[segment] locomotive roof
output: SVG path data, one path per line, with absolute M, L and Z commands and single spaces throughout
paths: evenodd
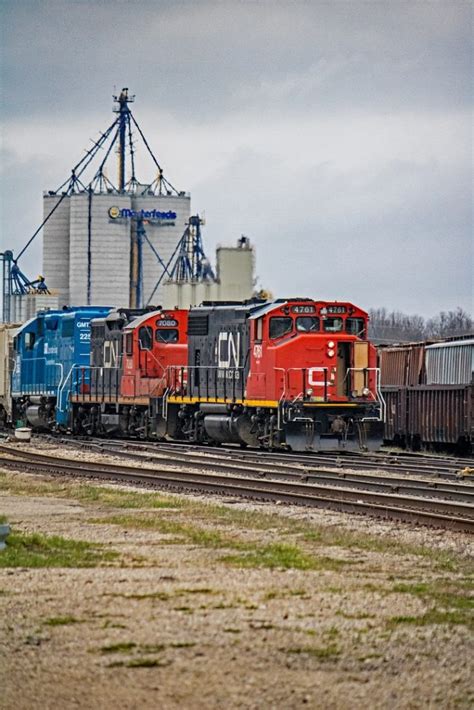
M 129 322 L 124 329 L 124 332 L 132 330 L 140 326 L 145 322 L 149 320 L 150 318 L 155 317 L 162 313 L 161 309 L 150 312 L 148 312 L 142 315 L 135 318 Z
M 168 316 L 173 318 L 176 311 L 181 311 L 186 309 L 161 309 L 161 307 L 153 311 L 150 311 L 136 318 L 129 322 L 123 330 L 124 332 L 132 330 L 142 325 L 151 318 L 155 318 L 159 315 L 161 315 L 172 312 L 173 316 Z

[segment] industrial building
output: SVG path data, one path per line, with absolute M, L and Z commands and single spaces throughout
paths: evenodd
M 254 250 L 247 237 L 241 237 L 238 241 L 236 247 L 224 246 L 218 246 L 216 250 L 216 277 L 208 278 L 168 279 L 165 283 L 163 291 L 163 301 L 162 305 L 166 308 L 180 307 L 185 308 L 198 305 L 204 301 L 238 301 L 251 298 L 254 293 L 255 283 L 254 271 L 255 267 L 255 257 Z
M 44 226 L 43 253 L 43 272 L 49 289 L 59 292 L 59 305 L 142 305 L 148 303 L 153 293 L 152 303 L 160 303 L 163 295 L 161 285 L 153 292 L 160 277 L 171 258 L 190 218 L 190 196 L 183 193 L 178 195 L 161 195 L 134 193 L 112 193 L 98 194 L 83 192 L 67 196 Z M 142 232 L 140 263 L 142 271 L 139 284 L 131 284 L 133 267 L 132 250 L 137 238 L 137 230 L 141 226 Z M 43 198 L 45 216 L 49 213 L 59 198 L 45 193 Z M 130 302 L 137 291 L 139 304 Z
M 191 196 L 187 193 L 176 189 L 166 178 L 129 106 L 134 100 L 125 88 L 114 99 L 116 104 L 114 121 L 72 169 L 70 177 L 57 188 L 43 193 L 43 222 L 16 257 L 8 250 L 0 254 L 3 264 L 3 321 L 25 320 L 39 310 L 58 307 L 90 305 L 140 308 L 154 305 L 191 306 L 206 300 L 238 300 L 251 297 L 254 289 L 254 252 L 247 238 L 242 237 L 236 247 L 218 246 L 215 274 L 203 250 L 200 229 L 203 219 L 191 213 Z M 43 234 L 43 275 L 31 282 L 20 270 L 17 262 L 41 230 Z M 138 179 L 135 170 L 135 155 L 140 138 L 151 159 L 154 178 L 151 183 Z M 116 183 L 109 179 L 108 161 L 112 156 L 119 158 Z

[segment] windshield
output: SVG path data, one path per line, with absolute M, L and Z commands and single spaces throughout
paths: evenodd
M 343 327 L 343 319 L 339 317 L 329 317 L 323 320 L 323 327 L 326 332 L 338 332 L 342 331 Z
M 296 318 L 296 328 L 298 332 L 318 332 L 320 327 L 319 318 L 315 317 L 307 316 Z

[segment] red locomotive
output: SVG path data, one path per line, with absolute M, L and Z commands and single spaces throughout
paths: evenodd
M 180 367 L 171 368 L 169 390 L 165 395 L 164 411 L 168 425 L 168 432 L 193 441 L 230 442 L 269 448 L 290 448 L 297 451 L 331 448 L 377 448 L 382 440 L 383 401 L 381 397 L 375 349 L 367 340 L 368 314 L 349 303 L 315 301 L 308 299 L 288 299 L 267 303 L 251 301 L 243 304 L 207 304 L 190 310 L 188 325 L 188 366 L 184 374 Z
M 146 313 L 115 330 L 122 344 L 112 347 L 105 328 L 94 338 L 96 323 L 92 323 L 93 334 L 91 368 L 76 372 L 70 424 L 75 431 L 119 433 L 123 435 L 187 440 L 200 443 L 234 443 L 271 448 L 290 448 L 297 451 L 331 448 L 376 448 L 382 441 L 383 402 L 381 398 L 375 348 L 367 341 L 367 313 L 349 303 L 313 301 L 309 299 L 287 299 L 269 303 L 256 300 L 242 303 L 207 303 L 189 310 L 158 310 Z M 116 316 L 112 313 L 101 321 L 114 323 Z
M 157 404 L 161 402 L 167 387 L 167 374 L 170 368 L 184 366 L 187 362 L 187 327 L 188 311 L 181 309 L 164 310 L 160 308 L 139 314 L 121 310 L 112 312 L 103 318 L 93 320 L 91 326 L 91 367 L 80 367 L 75 371 L 71 401 L 71 429 L 77 433 L 109 433 L 146 438 L 164 434 L 162 417 L 158 413 Z

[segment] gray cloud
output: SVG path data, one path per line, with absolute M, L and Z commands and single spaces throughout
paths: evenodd
M 380 304 L 430 314 L 441 308 L 472 304 L 472 173 L 471 4 L 466 2 L 212 2 L 208 3 L 134 2 L 12 2 L 4 0 L 1 7 L 3 34 L 2 67 L 3 117 L 2 241 L 21 246 L 41 220 L 41 190 L 58 186 L 91 138 L 112 121 L 110 96 L 114 86 L 128 85 L 137 96 L 135 113 L 174 185 L 192 192 L 194 211 L 207 211 L 206 243 L 210 253 L 219 241 L 232 241 L 244 231 L 257 246 L 257 269 L 263 283 L 280 295 L 297 293 L 352 298 L 367 307 Z M 35 245 L 24 262 L 36 272 L 40 245 Z M 153 175 L 144 160 L 138 165 L 147 178 Z

